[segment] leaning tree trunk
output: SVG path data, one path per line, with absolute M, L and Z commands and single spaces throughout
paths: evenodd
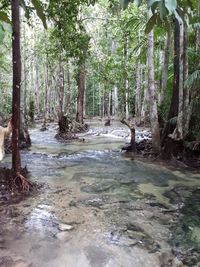
M 79 66 L 78 76 L 77 79 L 78 91 L 77 104 L 77 108 L 76 121 L 81 124 L 83 124 L 83 120 L 84 114 L 83 115 L 84 109 L 84 101 L 85 83 L 85 69 L 84 64 L 83 64 Z
M 130 125 L 127 121 L 127 119 L 126 121 L 124 117 L 121 121 L 121 123 L 125 125 L 129 128 L 131 133 L 130 148 L 131 152 L 137 153 L 135 152 L 137 152 L 136 143 L 136 133 L 135 128 L 135 124 L 133 121 Z
M 154 38 L 153 31 L 151 31 L 148 35 L 148 91 L 149 95 L 150 115 L 150 119 L 152 135 L 152 145 L 153 151 L 156 155 L 160 153 L 160 133 L 158 119 L 157 105 L 156 96 L 155 82 L 154 73 Z M 151 12 L 149 9 L 149 17 L 151 17 Z
M 12 112 L 12 162 L 13 180 L 14 184 L 18 183 L 18 184 L 24 192 L 29 190 L 29 185 L 26 179 L 21 174 L 21 159 L 19 147 L 20 141 L 20 100 L 21 78 L 21 63 L 20 40 L 20 21 L 19 4 L 19 0 L 11 0 L 12 18 L 12 31 L 13 29 L 12 38 L 12 42 L 13 64 L 13 89 Z

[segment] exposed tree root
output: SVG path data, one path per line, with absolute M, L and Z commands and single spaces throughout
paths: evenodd
M 27 178 L 22 175 L 23 174 L 18 173 L 17 174 L 12 180 L 12 188 L 16 188 L 20 189 L 20 191 L 24 193 L 28 193 L 30 190 L 31 184 L 27 179 Z

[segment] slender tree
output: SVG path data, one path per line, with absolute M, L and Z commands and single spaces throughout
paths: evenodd
M 12 20 L 12 28 L 13 32 L 12 41 L 13 65 L 13 88 L 12 117 L 12 163 L 13 179 L 13 183 L 19 185 L 23 191 L 29 191 L 29 184 L 25 177 L 21 175 L 21 159 L 19 147 L 20 137 L 20 101 L 21 79 L 21 63 L 20 40 L 20 19 L 19 4 L 19 0 L 11 0 Z
M 156 96 L 155 82 L 154 73 L 154 36 L 153 29 L 148 35 L 148 92 L 149 96 L 150 112 L 150 119 L 152 135 L 152 142 L 153 150 L 156 154 L 160 153 L 160 133 L 158 119 L 157 105 Z M 149 17 L 151 17 L 151 12 L 149 9 Z
M 77 104 L 77 108 L 76 121 L 81 124 L 83 124 L 83 119 L 84 113 L 83 115 L 84 107 L 84 102 L 85 84 L 85 69 L 84 64 L 81 64 L 79 67 L 77 79 L 78 91 Z

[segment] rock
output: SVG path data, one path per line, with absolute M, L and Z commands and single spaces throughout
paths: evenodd
M 62 223 L 61 224 L 60 223 L 58 227 L 60 231 L 69 231 L 74 229 L 75 228 L 71 225 L 66 224 Z

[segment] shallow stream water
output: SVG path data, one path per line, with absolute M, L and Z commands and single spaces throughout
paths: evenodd
M 110 134 L 94 134 L 95 130 L 90 134 L 85 134 L 80 137 L 86 140 L 68 144 L 60 143 L 53 138 L 56 132 L 55 127 L 50 127 L 48 131 L 42 133 L 38 128 L 31 130 L 32 146 L 30 151 L 22 153 L 22 161 L 27 167 L 30 172 L 30 179 L 35 182 L 43 182 L 44 186 L 39 193 L 20 202 L 5 206 L 0 208 L 1 219 L 0 234 L 0 266 L 5 267 L 115 267 L 157 267 L 162 266 L 160 256 L 166 251 L 170 251 L 171 247 L 169 240 L 172 238 L 171 225 L 167 220 L 172 220 L 171 215 L 166 215 L 163 211 L 177 208 L 180 203 L 173 203 L 166 193 L 176 186 L 193 187 L 199 188 L 200 184 L 200 175 L 196 173 L 183 172 L 179 170 L 169 170 L 164 166 L 146 163 L 125 157 L 119 150 L 125 141 L 124 137 L 115 138 Z M 9 165 L 10 157 L 6 157 L 4 165 Z

